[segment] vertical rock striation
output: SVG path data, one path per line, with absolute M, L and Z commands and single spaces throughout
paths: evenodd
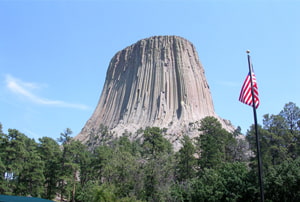
M 144 128 L 148 126 L 158 126 L 162 128 L 168 128 L 168 133 L 176 136 L 183 131 L 189 130 L 190 124 L 198 121 L 207 116 L 213 116 L 217 117 L 214 110 L 212 99 L 208 84 L 206 80 L 203 67 L 199 60 L 195 47 L 190 42 L 183 38 L 176 36 L 156 36 L 141 40 L 119 52 L 112 58 L 107 72 L 106 79 L 99 102 L 93 114 L 84 127 L 81 132 L 76 138 L 82 141 L 87 141 L 89 134 L 94 133 L 103 125 L 120 135 L 125 131 L 134 132 L 140 128 Z M 170 139 L 176 138 L 170 135 Z

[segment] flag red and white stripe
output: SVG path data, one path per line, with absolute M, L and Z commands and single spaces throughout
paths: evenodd
M 249 72 L 245 80 L 240 93 L 239 100 L 240 101 L 243 103 L 248 105 L 253 106 L 253 102 L 251 88 L 253 86 L 254 97 L 255 107 L 256 108 L 258 108 L 259 104 L 260 104 L 259 97 L 258 89 L 255 75 L 253 71 L 251 72 L 253 73 Z M 252 75 L 252 86 L 251 84 L 251 77 Z M 251 73 L 251 76 L 250 75 Z

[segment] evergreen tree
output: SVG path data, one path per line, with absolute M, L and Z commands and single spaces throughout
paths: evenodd
M 38 152 L 38 146 L 36 142 L 32 139 L 26 138 L 25 140 L 26 152 L 24 158 L 22 169 L 18 176 L 18 183 L 16 189 L 16 193 L 23 195 L 30 195 L 36 197 L 41 197 L 43 193 L 43 187 L 45 179 L 44 174 L 44 163 L 41 158 Z
M 266 114 L 263 121 L 266 132 L 263 132 L 262 141 L 266 141 L 268 143 L 264 145 L 269 150 L 267 154 L 271 157 L 270 161 L 271 160 L 272 165 L 277 165 L 279 164 L 286 159 L 292 157 L 289 153 L 289 147 L 293 144 L 292 141 L 292 136 L 289 132 L 288 130 L 288 126 L 285 121 L 283 116 L 277 115 L 272 115 Z
M 179 151 L 178 151 L 176 156 L 177 158 L 176 175 L 178 180 L 180 181 L 184 181 L 188 179 L 190 179 L 194 177 L 196 173 L 196 159 L 195 155 L 196 151 L 195 146 L 194 147 L 192 140 L 189 138 L 190 137 L 185 135 L 182 140 L 182 146 Z
M 300 182 L 300 158 L 295 159 L 297 160 L 292 160 L 290 159 L 283 162 L 279 165 L 277 165 L 273 167 L 266 172 L 265 193 L 266 198 L 270 201 L 278 202 L 285 201 L 300 201 L 300 188 L 299 190 Z
M 62 143 L 62 148 L 63 146 L 62 153 L 60 160 L 60 166 L 59 181 L 58 185 L 60 192 L 61 201 L 65 200 L 64 199 L 64 197 L 70 198 L 70 196 L 68 192 L 67 187 L 65 186 L 67 182 L 72 176 L 72 170 L 69 165 L 67 153 L 68 153 L 68 149 L 67 144 L 70 143 L 71 139 L 71 136 L 70 136 L 72 133 L 71 129 L 67 128 L 64 132 L 60 134 L 60 136 L 57 141 Z
M 111 159 L 107 159 L 107 162 L 103 168 L 103 176 L 104 174 L 106 180 L 105 181 L 111 184 L 114 184 L 116 189 L 116 194 L 120 197 L 124 197 L 129 196 L 138 192 L 139 186 L 139 181 L 136 180 L 138 179 L 140 180 L 140 178 L 138 170 L 138 163 L 134 157 L 129 152 L 120 150 L 120 148 L 115 148 L 112 153 Z
M 150 201 L 159 201 L 166 200 L 168 191 L 170 187 L 170 183 L 173 179 L 173 151 L 171 143 L 163 137 L 161 129 L 156 127 L 146 128 L 143 135 L 143 141 L 142 145 L 143 149 L 142 156 L 144 158 L 145 162 L 143 166 L 144 175 L 144 191 L 145 193 L 143 199 Z
M 283 109 L 279 114 L 281 116 L 285 119 L 287 126 L 288 124 L 289 129 L 292 134 L 300 132 L 300 109 L 295 103 L 291 102 L 290 102 L 286 104 L 285 105 Z
M 7 193 L 11 192 L 17 195 L 22 195 L 41 196 L 43 190 L 42 186 L 44 181 L 44 177 L 43 173 L 44 169 L 44 164 L 39 155 L 37 149 L 37 143 L 32 139 L 30 139 L 22 133 L 15 129 L 8 129 L 8 135 L 6 140 L 6 146 L 4 152 L 5 156 L 4 161 L 6 169 L 5 173 L 8 187 L 7 188 Z
M 143 150 L 143 154 L 144 156 L 148 156 L 150 158 L 154 158 L 154 159 L 163 153 L 168 153 L 172 152 L 172 146 L 170 142 L 166 139 L 163 137 L 161 129 L 157 127 L 151 127 L 153 128 L 147 127 L 149 128 L 146 128 L 143 135 L 143 139 L 144 139 L 142 144 Z
M 251 180 L 251 176 L 245 163 L 237 162 L 232 163 L 224 163 L 218 168 L 211 169 L 205 168 L 202 171 L 198 176 L 198 177 L 190 179 L 183 183 L 178 183 L 173 186 L 172 193 L 174 201 L 193 201 L 197 202 L 214 201 L 256 201 L 255 198 L 254 192 L 256 189 Z
M 43 196 L 44 198 L 49 199 L 53 199 L 58 191 L 57 184 L 59 182 L 60 164 L 60 160 L 62 153 L 57 142 L 51 138 L 47 137 L 43 137 L 39 139 L 40 144 L 39 142 L 38 150 L 41 157 L 41 158 L 45 164 L 44 174 L 45 178 L 45 182 L 44 184 L 45 190 Z
M 25 162 L 26 156 L 26 149 L 25 140 L 26 136 L 18 131 L 14 129 L 9 129 L 8 132 L 7 141 L 7 145 L 5 148 L 5 159 L 4 159 L 6 166 L 6 170 L 5 172 L 7 179 L 9 182 L 8 186 L 9 192 L 16 193 L 17 188 L 18 184 L 18 177 L 22 171 L 23 170 L 23 166 Z
M 268 131 L 264 129 L 263 129 L 261 125 L 258 125 L 258 132 L 260 139 L 261 150 L 261 154 L 264 170 L 267 169 L 272 166 L 272 157 L 270 154 L 270 149 L 269 144 L 270 146 L 269 139 L 270 135 Z M 247 132 L 246 138 L 249 143 L 250 147 L 250 151 L 251 150 L 253 155 L 251 155 L 250 159 L 251 163 L 250 166 L 254 168 L 255 167 L 256 169 L 257 165 L 257 155 L 256 140 L 255 129 L 253 124 Z
M 2 125 L 0 122 L 0 194 L 9 194 L 9 188 L 8 181 L 6 177 L 8 173 L 6 164 L 7 165 L 6 159 L 7 154 L 6 152 L 8 145 L 8 137 L 7 135 L 3 133 L 2 129 Z
M 271 115 L 267 114 L 263 116 L 263 127 L 259 125 L 258 128 L 258 133 L 260 138 L 262 159 L 263 166 L 267 169 L 273 166 L 281 164 L 285 160 L 290 158 L 295 159 L 299 154 L 299 132 L 297 128 L 297 122 L 300 120 L 299 109 L 295 104 L 290 102 L 291 103 L 286 104 L 283 110 L 277 115 Z M 256 145 L 254 127 L 253 125 L 248 132 L 246 137 L 249 142 L 251 150 L 256 154 Z
M 93 166 L 92 162 L 93 158 L 92 154 L 88 149 L 86 145 L 81 144 L 80 147 L 82 149 L 79 149 L 80 155 L 80 159 L 79 163 L 80 169 L 80 185 L 81 187 L 85 186 L 88 182 L 93 180 L 95 179 L 93 171 Z
M 140 130 L 134 141 L 130 141 L 128 137 L 133 134 L 125 133 L 120 138 L 113 138 L 107 127 L 102 127 L 100 136 L 93 135 L 87 144 L 92 147 L 90 152 L 87 146 L 71 138 L 72 131 L 67 128 L 58 140 L 62 145 L 47 137 L 40 138 L 38 144 L 24 134 L 15 129 L 9 129 L 8 134 L 4 134 L 0 122 L 0 194 L 5 194 L 42 197 L 52 199 L 57 193 L 61 193 L 61 200 L 74 201 L 136 201 L 141 200 L 150 201 L 256 201 L 259 194 L 257 187 L 256 144 L 253 125 L 247 132 L 246 141 L 241 137 L 241 130 L 239 126 L 232 134 L 223 129 L 219 121 L 213 117 L 206 117 L 201 122 L 199 137 L 195 138 L 195 143 L 187 136 L 183 136 L 181 149 L 174 155 L 172 145 L 164 136 L 164 129 L 153 127 Z M 282 111 L 276 115 L 267 114 L 263 116 L 263 126 L 258 125 L 265 178 L 265 196 L 267 201 L 299 201 L 300 157 L 300 111 L 296 104 L 290 102 L 285 105 Z M 247 155 L 252 157 L 249 165 Z M 91 143 L 94 138 L 96 143 Z
M 110 166 L 109 162 L 113 157 L 113 149 L 107 145 L 101 145 L 97 147 L 96 147 L 93 156 L 94 154 L 94 157 L 92 161 L 92 163 L 94 171 L 94 179 L 100 182 L 101 183 L 105 181 L 106 181 L 105 172 L 104 174 L 104 169 L 109 169 L 105 167 L 108 166 Z
M 97 176 L 97 180 L 102 184 L 114 184 L 114 194 L 120 198 L 129 196 L 134 195 L 138 195 L 142 190 L 143 185 L 142 176 L 143 176 L 140 170 L 139 163 L 137 157 L 141 156 L 138 154 L 133 155 L 132 150 L 134 144 L 129 141 L 127 137 L 121 137 L 120 139 L 114 140 L 110 146 L 104 145 L 98 146 L 95 150 L 95 157 L 93 163 L 95 170 L 95 176 Z
M 207 117 L 201 120 L 201 126 L 198 130 L 202 133 L 200 135 L 197 139 L 196 137 L 198 149 L 197 150 L 199 157 L 199 165 L 202 170 L 205 168 L 216 168 L 220 166 L 226 159 L 226 143 L 228 142 L 228 138 L 230 135 L 226 130 L 222 128 L 221 123 L 214 117 Z
M 295 159 L 298 157 L 300 157 L 300 109 L 295 103 L 291 102 L 290 102 L 286 104 L 285 105 L 283 109 L 279 114 L 279 115 L 283 117 L 288 128 L 289 132 L 287 135 L 292 137 L 291 138 L 292 140 L 290 145 L 289 146 L 289 152 L 294 160 Z
M 81 173 L 81 167 L 83 167 L 83 162 L 85 162 L 85 154 L 87 150 L 85 145 L 78 141 L 71 140 L 69 143 L 64 145 L 65 156 L 64 159 L 64 181 L 66 182 L 65 189 L 67 198 L 72 199 L 70 200 L 75 201 L 76 189 L 78 188 L 79 184 L 79 180 Z

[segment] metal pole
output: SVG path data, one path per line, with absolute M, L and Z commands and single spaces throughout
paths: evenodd
M 249 53 L 251 52 L 248 50 L 247 51 L 249 69 L 251 84 L 252 103 L 253 103 L 252 105 L 254 117 L 255 131 L 256 140 L 257 152 L 258 170 L 259 176 L 260 194 L 260 198 L 262 202 L 264 202 L 264 187 L 263 180 L 262 163 L 261 156 L 260 143 L 258 134 L 257 117 L 255 102 L 254 91 L 253 87 L 252 72 L 252 66 L 250 57 Z

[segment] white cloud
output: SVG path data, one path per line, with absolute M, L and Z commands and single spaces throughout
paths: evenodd
M 63 101 L 59 100 L 53 100 L 41 97 L 37 95 L 32 92 L 33 89 L 37 89 L 41 87 L 42 86 L 35 83 L 24 82 L 10 75 L 6 75 L 6 86 L 10 91 L 27 99 L 34 103 L 42 105 L 54 106 L 59 107 L 63 107 L 81 109 L 88 109 L 88 106 L 81 104 L 76 104 Z

